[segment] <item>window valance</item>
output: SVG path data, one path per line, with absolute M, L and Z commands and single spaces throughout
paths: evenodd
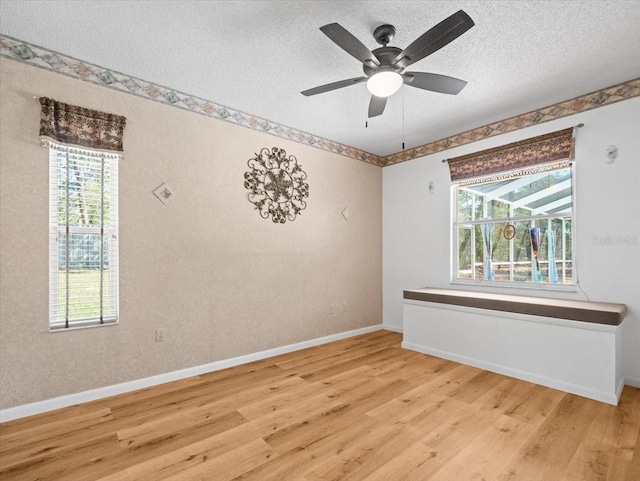
M 125 117 L 67 104 L 45 97 L 40 97 L 41 110 L 40 125 L 40 138 L 46 146 L 51 142 L 71 147 L 83 147 L 107 153 L 121 153 L 123 149 L 123 134 L 126 123 Z
M 452 181 L 456 182 L 467 179 L 490 176 L 494 174 L 512 171 L 517 171 L 539 165 L 574 159 L 574 138 L 573 134 L 574 128 L 568 128 L 506 145 L 454 158 L 448 159 L 448 163 Z

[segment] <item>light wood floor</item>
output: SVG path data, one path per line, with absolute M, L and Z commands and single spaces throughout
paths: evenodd
M 400 349 L 401 335 L 385 331 L 377 332 L 229 369 L 7 423 L 0 425 L 0 480 L 208 480 L 375 481 L 458 481 L 475 480 L 562 481 L 591 480 L 640 481 L 640 389 L 625 387 L 618 408 L 463 365 Z

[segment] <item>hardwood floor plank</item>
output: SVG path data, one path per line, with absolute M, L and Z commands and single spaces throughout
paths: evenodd
M 403 360 L 392 362 L 377 363 L 374 367 L 382 375 L 387 376 L 391 376 L 403 379 L 417 386 L 429 381 L 435 377 L 434 375 L 444 373 L 457 367 L 459 364 L 454 362 L 414 352 L 411 352 L 412 355 Z
M 365 390 L 363 385 L 360 389 L 349 391 L 338 398 L 341 404 L 315 414 L 301 418 L 298 422 L 288 425 L 283 428 L 275 430 L 264 438 L 277 452 L 286 452 L 302 446 L 307 447 L 332 434 L 343 430 L 356 431 L 360 429 L 361 425 L 369 425 L 371 419 L 363 415 L 373 405 L 384 402 L 391 397 L 396 396 L 409 387 L 401 380 L 396 381 L 381 381 L 375 385 L 367 384 Z M 374 420 L 373 424 L 380 423 Z
M 52 438 L 61 437 L 78 432 L 82 432 L 104 423 L 109 422 L 112 418 L 110 408 L 104 408 L 41 425 L 28 428 L 21 431 L 6 434 L 2 434 L 0 449 L 0 455 L 4 456 L 7 452 L 22 448 L 28 445 L 32 445 L 51 440 Z
M 371 416 L 378 417 L 389 420 L 398 420 L 413 413 L 422 411 L 425 406 L 431 405 L 433 400 L 439 398 L 455 389 L 463 383 L 474 377 L 481 371 L 473 367 L 458 364 L 455 368 L 443 373 L 434 373 L 429 380 L 408 391 L 401 397 L 391 399 L 386 403 L 375 408 L 367 413 Z
M 181 416 L 171 416 L 126 429 L 117 432 L 119 446 L 123 449 L 137 449 L 162 443 L 183 444 L 209 437 L 237 426 L 246 422 L 245 418 L 236 411 L 225 411 L 211 410 L 206 405 L 204 409 L 191 411 Z M 180 430 L 176 431 L 176 426 L 180 426 Z
M 320 391 L 318 387 L 309 383 L 305 383 L 295 389 L 289 389 L 255 401 L 244 405 L 238 408 L 238 412 L 243 415 L 246 419 L 253 419 L 288 408 L 292 405 L 299 404 L 303 399 L 308 403 L 311 399 L 320 404 L 324 404 L 329 405 L 336 394 L 327 389 Z
M 117 470 L 118 466 L 104 461 L 120 452 L 115 432 L 77 445 L 70 445 L 50 453 L 45 453 L 41 456 L 31 457 L 26 456 L 19 462 L 0 470 L 0 479 L 16 481 L 74 481 L 81 479 L 93 480 Z
M 366 364 L 380 354 L 387 357 L 399 353 L 397 348 L 374 346 L 364 350 L 358 350 L 340 355 L 330 356 L 303 365 L 290 368 L 285 371 L 297 375 L 308 381 L 313 381 L 332 376 L 339 373 L 357 366 Z
M 304 478 L 308 481 L 343 481 L 358 480 L 370 474 L 390 460 L 397 456 L 421 438 L 421 433 L 405 424 L 397 423 L 392 425 L 377 426 L 369 430 L 345 449 L 330 457 L 320 466 L 304 474 Z
M 3 437 L 0 446 L 0 470 L 21 462 L 26 456 L 33 461 L 44 456 L 50 456 L 67 448 L 71 445 L 78 445 L 109 434 L 114 432 L 110 422 L 112 418 L 110 410 L 106 408 L 97 411 L 75 416 L 67 420 L 61 420 L 38 427 L 29 428 L 23 434 L 15 432 Z
M 232 465 L 235 458 L 247 458 L 244 469 L 248 470 L 255 463 L 262 462 L 273 454 L 271 450 L 261 439 L 246 440 L 242 443 L 230 448 L 218 439 L 211 438 L 172 452 L 168 455 L 157 457 L 100 479 L 100 481 L 157 481 L 199 479 L 223 479 L 214 477 L 220 470 L 229 473 L 225 479 L 232 479 L 234 473 Z M 253 453 L 258 459 L 251 460 L 250 458 Z
M 228 411 L 252 402 L 257 398 L 263 398 L 306 383 L 300 378 L 276 371 L 272 375 L 255 380 L 251 380 L 247 383 L 239 383 L 238 379 L 231 383 L 227 383 L 223 386 L 218 385 L 205 387 L 199 386 L 195 389 L 186 390 L 179 396 L 171 395 L 155 399 L 152 403 L 146 402 L 143 409 L 127 406 L 125 412 L 120 408 L 115 408 L 112 413 L 118 428 L 125 427 L 132 424 L 139 424 L 162 417 L 174 415 L 191 410 L 206 409 L 206 406 L 221 411 Z
M 203 459 L 203 462 L 174 474 L 167 476 L 158 477 L 158 473 L 153 473 L 153 477 L 148 481 L 176 481 L 197 480 L 228 481 L 266 462 L 274 456 L 275 456 L 272 450 L 263 440 L 258 438 L 220 456 L 212 459 Z M 144 477 L 139 480 L 144 481 Z
M 356 389 L 361 386 L 370 382 L 374 379 L 379 377 L 381 373 L 367 365 L 362 365 L 352 369 L 346 370 L 317 382 L 313 383 L 306 382 L 314 386 L 318 389 L 327 389 L 334 393 L 342 393 L 347 391 Z
M 112 411 L 123 406 L 130 405 L 135 405 L 139 407 L 142 402 L 149 399 L 155 399 L 169 397 L 181 393 L 186 390 L 194 389 L 203 384 L 203 382 L 200 376 L 191 377 L 166 383 L 160 385 L 133 391 L 126 393 L 97 400 L 85 404 L 88 406 L 92 406 L 96 408 L 109 407 Z
M 532 385 L 530 390 L 525 390 L 514 395 L 510 396 L 510 400 L 506 402 L 510 405 L 505 412 L 506 415 L 534 424 L 542 424 L 555 409 L 564 398 L 566 393 L 539 385 Z
M 401 341 L 402 343 L 401 335 L 383 330 L 380 330 L 364 334 L 325 344 L 319 347 L 326 350 L 335 351 L 341 350 L 344 351 L 349 351 L 355 348 L 366 346 L 370 346 L 374 344 L 380 346 L 391 346 L 400 347 Z
M 421 423 L 416 423 L 416 428 L 429 433 L 422 438 L 422 442 L 439 452 L 443 453 L 449 457 L 452 458 L 469 444 L 475 443 L 475 439 L 479 436 L 495 422 L 494 417 L 482 416 L 478 410 L 468 407 L 469 411 L 459 408 L 454 411 L 451 408 L 452 404 L 449 404 L 449 415 L 445 421 L 440 423 L 431 430 L 425 427 L 426 422 L 432 426 L 434 420 L 423 418 Z M 443 405 L 446 405 L 452 401 L 467 406 L 467 404 L 452 398 L 451 400 L 443 400 Z
M 636 429 L 640 424 L 640 388 L 636 388 L 626 387 L 621 394 L 619 405 L 608 412 L 615 420 L 614 428 L 607 432 L 615 442 L 616 455 L 625 459 L 630 460 L 635 457 L 640 462 L 640 429 Z
M 259 481 L 477 481 L 481 481 L 640 481 L 640 389 L 625 387 L 617 407 L 400 348 L 401 334 L 379 331 L 243 365 L 10 422 L 0 425 L 0 480 L 33 481 L 163 481 L 172 480 Z
M 626 476 L 623 481 L 636 481 L 640 479 L 640 445 L 636 444 L 633 457 L 629 464 L 626 468 Z M 640 431 L 639 433 L 638 439 L 640 439 Z M 613 480 L 618 478 L 609 478 Z
M 303 474 L 320 466 L 329 458 L 343 451 L 376 426 L 375 420 L 361 416 L 354 416 L 344 410 L 333 417 L 340 424 L 328 424 L 324 423 L 319 426 L 313 424 L 313 418 L 308 420 L 301 431 L 296 432 L 293 443 L 274 443 L 270 436 L 264 439 L 278 453 L 278 457 L 238 477 L 233 481 L 279 481 L 302 478 Z M 292 430 L 286 430 L 289 435 Z M 303 429 L 309 426 L 309 430 Z
M 516 454 L 516 449 L 524 445 L 536 428 L 523 421 L 516 420 L 507 416 L 500 416 L 496 421 L 488 426 L 484 431 L 474 438 L 472 443 L 468 443 L 454 455 L 450 459 L 436 474 L 438 481 L 458 481 L 462 479 L 466 481 L 478 481 L 490 479 L 505 466 L 510 458 L 509 452 L 513 458 Z M 451 450 L 447 453 L 451 456 Z
M 398 421 L 408 424 L 428 435 L 434 434 L 444 429 L 451 424 L 455 426 L 460 423 L 460 420 L 466 417 L 476 417 L 480 418 L 481 414 L 470 405 L 444 395 L 440 397 L 432 399 L 423 405 L 414 407 L 410 411 L 406 412 L 398 418 Z M 391 422 L 392 418 L 388 418 L 386 422 Z M 385 422 L 384 417 L 381 422 Z
M 475 408 L 486 413 L 506 414 L 508 411 L 514 419 L 518 419 L 529 422 L 531 419 L 524 419 L 524 416 L 518 417 L 512 415 L 515 408 L 523 403 L 530 395 L 535 388 L 534 384 L 514 378 L 506 378 L 502 377 L 502 381 L 495 386 L 480 397 L 473 403 Z
M 433 449 L 420 442 L 411 445 L 404 451 L 379 468 L 374 471 L 363 479 L 363 481 L 424 481 L 429 479 L 444 465 L 449 462 L 449 458 Z
M 565 394 L 554 410 L 519 451 L 519 456 L 506 466 L 497 477 L 497 481 L 517 479 L 526 479 L 532 481 L 539 481 L 553 479 L 562 479 L 569 464 L 586 435 L 597 412 L 607 406 L 596 401 L 586 399 L 570 394 Z
M 495 387 L 504 380 L 504 376 L 487 371 L 481 371 L 475 376 L 467 381 L 462 383 L 457 387 L 449 392 L 448 395 L 453 398 L 470 404 L 474 403 L 479 398 Z
M 618 407 L 603 405 L 598 411 L 591 424 L 590 428 L 572 460 L 563 479 L 569 481 L 611 479 L 624 479 L 625 471 L 630 470 L 630 462 L 633 458 L 638 432 L 634 427 L 640 425 L 640 399 L 630 395 L 631 390 L 627 390 L 621 397 Z
M 217 392 L 210 403 L 208 396 L 201 396 L 174 404 L 164 409 L 149 409 L 154 413 L 153 417 L 144 413 L 143 418 L 130 416 L 122 420 L 127 423 L 124 428 L 120 428 L 123 422 L 117 423 L 118 436 L 123 447 L 138 446 L 159 439 L 167 439 L 175 429 L 175 425 L 181 425 L 183 430 L 188 430 L 195 426 L 204 426 L 216 423 L 216 419 L 234 414 L 238 418 L 238 423 L 246 420 L 235 408 L 249 404 L 257 398 L 270 399 L 271 394 L 278 393 L 299 385 L 307 383 L 299 378 L 288 378 L 283 380 L 277 379 L 257 385 L 251 385 L 232 396 L 229 395 L 220 399 Z M 165 407 L 164 400 L 161 406 Z

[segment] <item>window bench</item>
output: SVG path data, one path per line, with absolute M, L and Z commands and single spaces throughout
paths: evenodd
M 404 290 L 404 335 L 402 347 L 470 365 L 612 404 L 616 406 L 623 386 L 621 370 L 621 325 L 628 313 L 624 304 L 577 301 L 443 289 Z

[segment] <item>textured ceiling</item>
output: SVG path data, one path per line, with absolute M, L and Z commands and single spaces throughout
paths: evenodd
M 382 156 L 401 151 L 403 138 L 407 149 L 492 122 L 628 80 L 640 77 L 640 1 L 634 1 L 156 1 L 4 1 L 0 2 L 0 32 L 99 65 L 184 92 Z M 404 87 L 389 100 L 384 116 L 372 119 L 364 128 L 369 97 L 364 83 L 313 97 L 302 97 L 301 90 L 363 74 L 359 63 L 321 33 L 319 26 L 338 21 L 371 49 L 378 47 L 371 34 L 382 22 L 396 25 L 397 33 L 391 44 L 403 48 L 428 29 L 461 8 L 467 12 L 477 25 L 440 51 L 411 66 L 411 70 L 444 74 L 468 80 L 468 86 L 456 97 Z

